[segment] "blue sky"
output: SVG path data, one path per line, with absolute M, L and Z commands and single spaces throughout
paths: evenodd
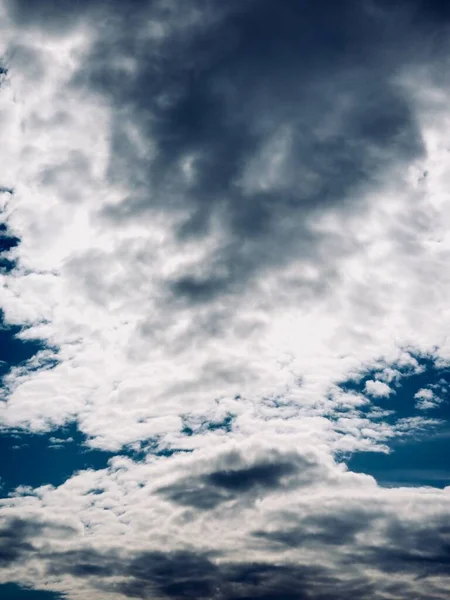
M 4 584 L 0 586 L 0 597 L 15 600 L 21 600 L 22 598 L 25 600 L 58 600 L 62 597 L 54 592 L 48 591 L 25 589 L 13 584 Z
M 3 459 L 0 474 L 2 486 L 1 493 L 4 497 L 19 486 L 28 486 L 35 488 L 44 485 L 60 485 L 75 472 L 84 469 L 101 469 L 106 467 L 108 459 L 113 455 L 105 451 L 89 449 L 86 445 L 84 437 L 73 424 L 66 427 L 52 430 L 48 433 L 32 434 L 18 430 L 3 432 L 0 438 L 0 446 Z
M 350 469 L 373 475 L 383 485 L 435 486 L 443 488 L 450 484 L 450 473 L 448 457 L 450 452 L 450 407 L 448 393 L 450 374 L 448 367 L 437 365 L 430 357 L 416 356 L 417 365 L 399 371 L 400 375 L 392 387 L 393 391 L 392 395 L 373 400 L 364 412 L 372 411 L 374 407 L 392 412 L 387 418 L 392 424 L 401 419 L 416 418 L 425 412 L 415 396 L 422 390 L 436 390 L 440 401 L 426 409 L 427 417 L 436 421 L 430 429 L 408 436 L 407 431 L 405 436 L 393 442 L 390 446 L 390 453 L 374 452 L 363 452 L 354 454 L 347 463 Z M 361 374 L 356 380 L 352 379 L 340 384 L 343 388 L 363 393 L 368 381 L 373 381 L 379 371 L 373 369 Z M 397 365 L 390 366 L 395 369 Z
M 413 0 L 272 1 L 94 0 L 84 3 L 67 0 L 0 0 L 0 506 L 0 598 L 110 599 L 313 600 L 445 600 L 449 597 L 450 441 L 449 238 L 450 14 L 447 2 Z

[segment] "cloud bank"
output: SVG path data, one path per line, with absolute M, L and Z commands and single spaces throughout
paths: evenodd
M 449 10 L 440 2 L 244 0 L 237 2 L 158 0 L 68 2 L 13 0 L 0 3 L 0 112 L 1 306 L 5 331 L 14 334 L 20 358 L 6 357 L 2 380 L 0 422 L 4 433 L 48 434 L 52 446 L 65 445 L 59 432 L 74 422 L 89 447 L 115 454 L 105 468 L 82 468 L 57 486 L 19 486 L 0 500 L 0 580 L 57 592 L 68 598 L 210 598 L 219 600 L 365 598 L 376 599 L 449 598 L 449 488 L 383 486 L 368 474 L 349 471 L 344 461 L 357 451 L 390 452 L 395 443 L 448 434 L 447 407 L 449 253 L 448 62 Z M 432 372 L 442 373 L 441 380 L 425 380 L 411 392 L 405 382 Z

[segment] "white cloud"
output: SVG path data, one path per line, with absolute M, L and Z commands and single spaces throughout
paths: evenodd
M 368 380 L 365 385 L 365 391 L 370 395 L 374 397 L 389 397 L 393 392 L 392 388 L 391 388 L 385 383 L 381 381 L 375 380 Z
M 442 399 L 434 393 L 432 389 L 426 388 L 422 388 L 413 396 L 416 400 L 416 407 L 421 410 L 425 410 L 429 409 L 434 408 L 439 405 L 442 401 Z

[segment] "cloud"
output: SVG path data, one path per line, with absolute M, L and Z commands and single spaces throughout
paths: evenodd
M 88 62 L 75 78 L 76 85 L 100 93 L 115 114 L 111 171 L 117 183 L 139 182 L 123 201 L 106 207 L 101 214 L 118 225 L 137 218 L 152 219 L 159 213 L 174 213 L 176 240 L 183 245 L 192 238 L 202 241 L 213 235 L 215 244 L 206 261 L 195 263 L 163 282 L 174 299 L 196 305 L 248 286 L 257 271 L 278 266 L 294 255 L 318 268 L 319 278 L 332 276 L 331 256 L 347 254 L 345 240 L 322 235 L 313 225 L 321 211 L 338 211 L 342 216 L 377 183 L 378 172 L 394 162 L 399 165 L 421 155 L 422 145 L 415 118 L 401 88 L 391 82 L 390 69 L 385 69 L 373 53 L 373 17 L 349 3 L 343 10 L 318 11 L 305 6 L 299 11 L 292 2 L 285 2 L 275 11 L 269 2 L 259 3 L 257 11 L 251 1 L 244 8 L 232 3 L 227 11 L 198 11 L 200 4 L 180 13 L 168 9 L 162 34 L 141 39 L 132 55 L 129 48 L 137 27 L 108 31 L 115 45 L 102 38 L 92 46 Z M 321 43 L 310 38 L 305 28 L 321 32 Z M 378 72 L 376 87 L 370 69 L 360 68 L 366 62 Z M 328 265 L 323 264 L 324 257 L 318 244 L 328 246 Z M 393 32 L 387 26 L 385 43 L 392 46 Z M 151 14 L 158 24 L 158 3 Z M 140 156 L 147 139 L 151 149 Z M 122 66 L 125 59 L 131 63 L 127 71 Z M 179 62 L 179 54 L 190 58 Z M 311 56 L 306 63 L 298 57 Z M 245 95 L 240 92 L 245 81 Z
M 51 537 L 67 536 L 73 534 L 73 529 L 62 524 L 57 524 L 50 522 L 36 522 L 30 519 L 26 520 L 18 518 L 13 518 L 8 520 L 0 530 L 0 566 L 4 568 L 19 561 L 25 561 L 31 555 L 38 550 L 32 543 L 33 538 L 41 537 L 45 533 Z
M 371 380 L 366 382 L 365 391 L 372 396 L 377 397 L 388 397 L 392 393 L 392 389 L 385 383 L 381 381 Z
M 314 462 L 299 456 L 274 453 L 274 457 L 266 456 L 249 464 L 245 464 L 242 457 L 236 452 L 231 452 L 222 458 L 222 468 L 194 477 L 185 478 L 157 491 L 174 503 L 202 510 L 212 509 L 224 502 L 248 500 L 248 496 L 254 501 L 258 496 L 267 495 L 272 490 L 287 490 L 294 487 L 311 484 L 317 475 L 317 466 Z
M 448 366 L 450 352 L 446 333 L 450 213 L 448 207 L 448 10 L 440 3 L 255 1 L 217 3 L 170 0 L 83 3 L 21 0 L 0 4 L 2 130 L 0 134 L 2 237 L 9 263 L 1 271 L 0 301 L 7 327 L 20 332 L 20 346 L 40 342 L 34 358 L 12 366 L 4 377 L 0 418 L 2 430 L 48 433 L 49 444 L 64 444 L 58 431 L 74 421 L 82 435 L 77 449 L 97 448 L 115 455 L 107 462 L 74 473 L 58 486 L 17 487 L 0 505 L 5 520 L 1 579 L 52 589 L 76 600 L 137 597 L 241 599 L 446 598 L 448 489 L 380 487 L 371 476 L 349 471 L 338 459 L 359 451 L 389 451 L 396 441 L 428 435 L 446 416 L 426 417 L 423 404 L 445 396 L 446 385 L 423 381 L 408 394 L 408 380 Z M 43 523 L 64 523 L 68 533 Z
M 421 410 L 426 410 L 432 408 L 436 408 L 442 401 L 442 399 L 434 393 L 432 389 L 426 388 L 422 388 L 413 396 L 416 400 L 416 406 Z
M 358 591 L 363 598 L 382 598 L 388 595 L 445 598 L 448 581 L 447 553 L 448 490 L 428 488 L 381 488 L 367 475 L 351 473 L 324 454 L 289 450 L 289 454 L 270 447 L 258 448 L 250 440 L 239 457 L 235 450 L 206 452 L 139 462 L 117 457 L 105 471 L 82 471 L 57 488 L 47 486 L 36 489 L 33 494 L 2 500 L 3 510 L 8 516 L 7 545 L 18 553 L 8 556 L 17 580 L 29 585 L 31 563 L 51 588 L 77 598 L 88 593 L 107 598 L 160 597 L 164 598 L 205 597 L 221 599 L 290 597 L 295 598 L 345 598 Z M 198 502 L 176 504 L 170 497 L 170 489 L 177 493 L 182 485 L 193 485 L 193 477 L 186 479 L 185 472 L 196 474 L 199 486 L 214 480 L 214 489 L 230 494 L 227 500 L 206 508 Z M 264 462 L 276 468 L 276 457 L 292 466 L 287 472 L 281 468 L 277 482 L 262 475 L 262 468 L 236 469 L 238 465 Z M 229 479 L 215 481 L 219 466 L 227 463 L 246 485 L 229 485 Z M 401 575 L 403 588 L 394 590 L 393 572 Z M 25 525 L 17 527 L 18 515 L 26 515 Z
M 11 181 L 17 189 L 5 216 L 21 243 L 13 250 L 18 266 L 8 277 L 1 299 L 8 322 L 30 325 L 27 332 L 59 348 L 59 364 L 44 372 L 14 371 L 6 381 L 9 401 L 2 409 L 5 423 L 42 432 L 76 419 L 93 444 L 109 449 L 156 439 L 164 446 L 183 447 L 204 443 L 205 435 L 182 439 L 183 420 L 218 422 L 227 414 L 234 414 L 233 428 L 243 431 L 256 419 L 269 423 L 267 398 L 288 397 L 290 416 L 312 417 L 306 407 L 322 405 L 329 388 L 359 362 L 383 355 L 391 359 L 399 351 L 389 332 L 400 327 L 399 314 L 409 315 L 408 295 L 390 303 L 398 273 L 409 273 L 405 285 L 414 286 L 417 265 L 427 264 L 431 275 L 441 259 L 414 241 L 434 226 L 429 199 L 409 173 L 426 166 L 423 116 L 407 75 L 433 56 L 405 54 L 384 7 L 374 12 L 349 2 L 339 12 L 329 3 L 325 12 L 287 2 L 275 12 L 270 2 L 233 4 L 223 8 L 194 3 L 180 11 L 171 2 L 137 2 L 129 12 L 119 4 L 99 2 L 66 11 L 45 2 L 39 10 L 22 3 L 8 7 L 10 22 L 6 106 L 10 115 Z M 414 38 L 414 48 L 427 43 L 423 31 L 405 20 L 405 39 Z M 313 409 L 314 427 L 328 437 L 329 422 L 315 418 L 328 409 Z M 48 23 L 50 38 L 44 46 L 38 34 Z M 390 247 L 396 258 L 386 270 L 384 254 Z M 402 340 L 409 340 L 409 325 L 402 323 Z M 24 100 L 20 113 L 13 101 L 14 94 Z M 319 30 L 322 44 L 313 38 L 306 31 Z M 395 180 L 407 191 L 396 192 Z M 398 220 L 408 204 L 408 217 Z M 383 47 L 387 62 L 376 49 Z
M 316 586 L 310 580 L 321 581 L 318 587 L 325 590 L 332 585 L 326 570 L 319 567 L 278 566 L 261 563 L 222 564 L 218 567 L 204 556 L 188 552 L 180 552 L 169 554 L 150 552 L 136 556 L 129 564 L 106 557 L 107 568 L 97 567 L 98 563 L 106 559 L 102 557 L 96 561 L 84 563 L 82 576 L 124 574 L 129 576 L 128 581 L 117 585 L 110 585 L 111 591 L 116 590 L 128 597 L 139 597 L 144 598 L 156 594 L 166 598 L 227 598 L 235 600 L 245 598 L 257 598 L 268 599 L 280 597 L 299 600 L 310 597 L 310 590 Z M 71 561 L 66 568 L 72 574 L 80 576 L 77 566 L 77 560 L 85 560 L 85 555 L 81 554 L 68 557 Z
M 25 555 L 35 549 L 27 540 L 30 533 L 40 533 L 42 528 L 16 520 L 2 529 L 0 535 L 1 542 L 0 557 L 0 564 L 4 567 L 9 565 L 20 559 Z
M 439 518 L 432 523 L 425 525 L 421 524 L 409 529 L 402 524 L 393 522 L 388 529 L 389 546 L 368 553 L 368 560 L 374 559 L 387 573 L 403 573 L 414 572 L 417 577 L 426 578 L 441 575 L 449 576 L 450 570 L 450 548 L 448 544 L 448 537 L 449 529 L 446 522 L 441 522 Z M 399 536 L 404 536 L 402 542 L 398 543 Z

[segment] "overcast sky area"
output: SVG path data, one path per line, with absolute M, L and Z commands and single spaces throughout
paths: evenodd
M 433 0 L 0 0 L 0 600 L 448 600 L 450 596 L 450 2 Z

